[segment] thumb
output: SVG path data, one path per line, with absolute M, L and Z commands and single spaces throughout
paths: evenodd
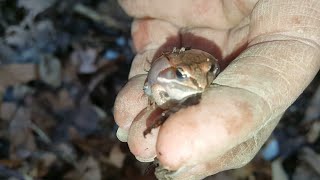
M 252 93 L 244 90 L 222 86 L 215 86 L 204 92 L 200 104 L 183 109 L 172 115 L 160 129 L 158 137 L 157 148 L 157 157 L 165 168 L 171 170 L 176 170 L 185 167 L 193 167 L 213 162 L 217 159 L 222 156 L 228 151 L 241 143 L 258 134 L 258 129 L 270 113 L 270 109 L 263 99 Z M 249 154 L 254 154 L 264 142 L 257 142 L 249 149 L 247 149 Z M 215 169 L 220 167 L 211 167 Z M 213 169 L 209 169 L 211 172 Z

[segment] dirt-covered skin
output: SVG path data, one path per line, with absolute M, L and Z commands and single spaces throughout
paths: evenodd
M 115 105 L 115 118 L 120 127 L 118 137 L 126 137 L 131 151 L 140 161 L 152 161 L 156 156 L 162 167 L 171 171 L 161 171 L 160 179 L 200 179 L 223 170 L 241 167 L 253 158 L 272 131 L 284 111 L 298 97 L 313 78 L 319 69 L 320 64 L 319 37 L 320 3 L 316 0 L 224 0 L 202 0 L 198 1 L 184 0 L 167 1 L 145 0 L 120 0 L 121 5 L 128 13 L 136 18 L 132 28 L 132 33 L 135 47 L 138 53 L 134 60 L 131 70 L 129 82 L 118 96 Z M 134 118 L 148 105 L 146 96 L 141 95 L 149 63 L 154 57 L 159 57 L 159 53 L 174 47 L 190 47 L 203 50 L 215 56 L 224 70 L 220 74 L 214 81 L 214 85 L 204 92 L 200 103 L 181 110 L 169 117 L 167 121 L 159 128 L 154 130 L 145 139 L 142 134 L 146 127 L 146 115 L 133 122 Z

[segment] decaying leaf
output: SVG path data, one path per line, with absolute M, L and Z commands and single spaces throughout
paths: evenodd
M 56 87 L 60 86 L 61 82 L 61 66 L 60 61 L 56 58 L 52 56 L 44 56 L 42 60 L 40 61 L 39 66 L 39 75 L 41 80 L 50 85 L 54 87 Z
M 52 5 L 55 1 L 56 0 L 45 0 L 47 1 L 39 0 L 19 0 L 18 2 L 18 6 L 22 7 L 26 9 L 31 13 L 34 15 L 36 15 L 41 12 L 43 11 Z
M 275 180 L 288 180 L 288 177 L 286 173 L 283 168 L 281 159 L 278 159 L 272 162 L 272 179 Z
M 109 157 L 109 162 L 113 165 L 118 168 L 122 168 L 126 155 L 121 151 L 119 144 L 115 144 L 111 150 Z
M 101 178 L 101 172 L 99 164 L 93 157 L 88 157 L 81 159 L 77 164 L 74 170 L 68 173 L 64 178 L 67 180 L 100 180 Z
M 17 108 L 17 105 L 14 103 L 6 102 L 8 103 L 2 103 L 0 106 L 0 118 L 3 120 L 9 121 L 13 116 Z
M 307 138 L 308 142 L 313 143 L 315 143 L 318 139 L 320 136 L 320 121 L 314 121 L 312 124 L 312 125 L 307 135 Z
M 93 48 L 89 48 L 89 47 L 85 49 L 80 48 L 73 52 L 71 56 L 71 60 L 74 65 L 78 67 L 78 72 L 83 74 L 94 73 L 97 69 L 95 62 L 98 54 L 97 50 Z
M 53 163 L 57 161 L 57 158 L 55 154 L 51 153 L 42 153 L 44 154 L 40 154 L 39 157 L 38 162 L 37 160 L 36 164 L 31 171 L 30 174 L 32 177 L 36 177 L 40 178 L 44 176 L 49 172 L 50 168 L 53 164 Z
M 319 112 L 320 106 L 320 85 L 315 92 L 308 107 L 307 107 L 304 118 L 303 122 L 304 121 L 309 121 L 307 122 L 318 119 L 320 118 L 320 110 Z
M 38 67 L 34 64 L 10 64 L 6 65 L 1 65 L 0 68 L 0 88 L 3 87 L 7 87 L 7 86 L 25 82 L 32 80 L 37 79 L 36 72 L 36 68 Z
M 10 158 L 15 159 L 23 159 L 28 157 L 36 150 L 36 146 L 34 136 L 31 129 L 30 113 L 30 109 L 22 107 L 20 107 L 17 111 L 14 117 L 10 123 L 9 129 L 10 137 Z
M 312 149 L 308 148 L 303 148 L 301 152 L 301 157 L 300 155 L 301 160 L 308 164 L 319 176 L 320 178 L 320 165 L 319 167 L 320 161 L 320 155 L 314 152 Z

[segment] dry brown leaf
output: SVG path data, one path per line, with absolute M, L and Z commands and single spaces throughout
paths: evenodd
M 56 155 L 52 153 L 48 152 L 45 153 L 40 155 L 40 156 L 35 167 L 31 170 L 30 175 L 33 177 L 44 177 L 50 171 L 50 167 L 57 159 Z
M 60 157 L 66 161 L 70 163 L 74 164 L 78 154 L 77 154 L 75 149 L 74 148 L 71 144 L 64 142 L 66 143 L 60 143 L 55 145 L 55 149 L 57 153 L 59 156 Z
M 14 25 L 13 26 L 9 26 L 6 30 L 5 41 L 8 45 L 13 46 L 19 48 L 19 49 L 24 48 L 32 41 L 32 38 L 30 32 L 22 27 Z
M 19 0 L 18 2 L 18 6 L 26 9 L 34 15 L 35 15 L 43 11 L 52 5 L 55 1 L 56 0 L 44 0 L 46 1 L 40 0 Z
M 305 116 L 303 122 L 307 121 L 311 121 L 319 118 L 320 116 L 320 110 L 319 112 L 320 106 L 320 87 L 319 85 L 313 96 L 310 103 L 305 112 Z
M 96 72 L 97 68 L 95 63 L 98 53 L 99 52 L 95 49 L 89 47 L 85 49 L 79 48 L 72 53 L 71 56 L 71 60 L 73 64 L 74 65 L 78 67 L 78 73 L 89 74 L 87 73 L 92 73 Z
M 294 180 L 308 179 L 309 180 L 319 180 L 320 178 L 320 170 L 319 166 L 320 162 L 320 156 L 311 149 L 307 147 L 301 150 L 299 158 L 299 163 L 296 168 L 292 178 Z
M 0 87 L 7 87 L 7 86 L 25 82 L 32 80 L 37 79 L 36 72 L 37 66 L 34 64 L 11 64 L 7 65 L 4 65 L 0 66 Z
M 56 58 L 52 56 L 44 56 L 42 60 L 40 62 L 38 70 L 39 74 L 41 80 L 50 85 L 54 87 L 56 87 L 60 86 L 61 82 L 61 66 L 60 61 Z
M 36 146 L 34 136 L 31 129 L 30 110 L 30 109 L 24 107 L 20 107 L 17 111 L 14 117 L 10 123 L 9 129 L 10 139 L 11 144 L 10 145 L 10 158 L 13 159 L 23 159 L 28 157 L 36 150 Z
M 313 143 L 319 138 L 320 134 L 320 121 L 314 121 L 314 123 L 312 123 L 312 125 L 307 135 L 307 139 L 309 143 Z
M 278 159 L 272 162 L 272 179 L 275 180 L 288 180 L 288 177 L 282 166 L 282 162 L 281 159 Z
M 76 136 L 72 141 L 77 147 L 78 148 L 85 153 L 90 154 L 94 154 L 99 155 L 100 153 L 103 157 L 104 156 L 109 153 L 112 147 L 113 142 L 112 142 L 107 138 L 97 138 L 93 137 L 85 138 L 79 138 L 79 135 L 76 139 Z
M 16 168 L 20 166 L 22 166 L 20 165 L 24 162 L 21 160 L 14 159 L 16 160 L 8 159 L 0 159 L 0 164 L 6 167 L 11 168 Z
M 84 137 L 91 134 L 97 130 L 99 129 L 99 122 L 100 120 L 98 115 L 93 106 L 89 104 L 84 104 L 79 107 L 72 112 L 70 118 L 73 122 L 73 126 L 78 132 L 78 134 L 82 137 Z
M 86 157 L 88 158 L 84 158 L 77 163 L 75 168 L 76 169 L 70 172 L 65 175 L 64 179 L 69 180 L 100 180 L 101 178 L 101 172 L 99 164 L 93 157 Z
M 120 148 L 119 144 L 115 144 L 111 150 L 109 157 L 109 163 L 113 165 L 118 168 L 122 168 L 123 166 L 124 161 L 126 157 L 126 154 L 123 153 Z
M 2 120 L 6 120 L 7 121 L 12 118 L 17 108 L 17 107 L 16 103 L 8 102 L 2 102 L 4 103 L 0 104 L 0 117 Z
M 303 148 L 302 151 L 302 155 L 300 156 L 301 160 L 308 164 L 317 174 L 318 172 L 319 179 L 320 177 L 320 155 L 314 152 L 312 149 L 308 148 Z

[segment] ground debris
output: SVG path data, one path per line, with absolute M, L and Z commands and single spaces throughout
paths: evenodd
M 155 179 L 153 167 L 149 168 L 149 164 L 138 162 L 129 151 L 127 144 L 118 142 L 115 135 L 117 128 L 113 118 L 113 105 L 116 95 L 127 80 L 133 55 L 130 34 L 130 27 L 132 19 L 124 14 L 115 0 L 76 1 L 72 0 L 59 1 L 53 0 L 0 0 L 0 7 L 0 95 L 0 179 L 46 179 L 50 180 L 63 179 L 82 179 L 131 180 L 135 179 L 150 180 Z M 247 165 L 240 169 L 223 172 L 206 179 L 248 180 L 281 179 L 320 179 L 319 159 L 320 149 L 320 106 L 320 74 L 315 79 L 298 99 L 286 112 L 270 139 L 254 159 Z
M 36 147 L 34 135 L 33 135 L 31 127 L 31 116 L 30 109 L 22 107 L 16 111 L 16 112 L 13 118 L 10 123 L 9 127 L 10 149 L 10 159 L 25 159 L 31 156 L 34 151 L 36 151 Z
M 87 179 L 94 180 L 100 180 L 101 178 L 101 171 L 98 162 L 92 157 L 83 157 L 78 163 L 73 171 L 67 173 L 64 177 L 64 179 L 69 180 L 89 180 Z
M 93 3 L 71 1 L 55 1 L 21 0 L 13 1 L 5 0 L 0 2 L 0 17 L 4 17 L 1 21 L 0 32 L 3 37 L 0 41 L 0 128 L 0 179 L 114 179 L 133 179 L 123 172 L 123 168 L 136 168 L 136 163 L 125 164 L 128 158 L 133 158 L 127 147 L 122 147 L 116 139 L 115 134 L 116 126 L 113 119 L 112 108 L 116 94 L 127 80 L 130 64 L 133 57 L 130 41 L 130 29 L 131 19 L 126 17 L 115 1 L 113 2 L 97 1 Z M 100 16 L 100 22 L 96 21 L 81 11 L 76 10 L 83 7 Z M 98 9 L 103 4 L 112 5 L 112 9 L 105 11 Z M 136 171 L 134 175 L 142 175 L 142 171 Z M 122 20 L 114 21 L 119 16 Z M 111 14 L 120 13 L 121 15 Z

